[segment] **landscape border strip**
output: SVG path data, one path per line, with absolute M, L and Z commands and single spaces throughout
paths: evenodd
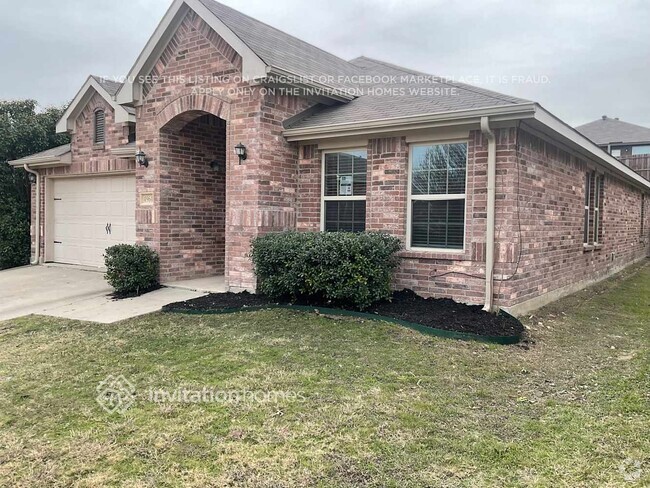
M 379 320 L 404 326 L 425 334 L 439 337 L 466 340 L 470 340 L 505 345 L 510 345 L 515 344 L 521 341 L 521 335 L 509 336 L 497 336 L 481 335 L 463 332 L 453 331 L 438 329 L 382 315 L 362 312 L 315 306 L 297 305 L 270 304 L 264 305 L 236 307 L 213 310 L 163 309 L 163 312 L 172 313 L 220 315 L 241 312 L 251 312 L 269 309 L 285 309 L 313 313 L 315 312 L 328 315 L 333 315 L 357 317 L 372 320 Z M 500 313 L 510 315 L 505 312 L 501 311 Z

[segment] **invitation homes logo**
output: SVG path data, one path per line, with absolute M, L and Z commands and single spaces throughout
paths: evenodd
M 224 390 L 211 387 L 191 388 L 178 387 L 174 388 L 148 388 L 138 395 L 134 384 L 122 375 L 110 375 L 97 385 L 97 403 L 108 413 L 124 414 L 139 401 L 148 403 L 161 404 L 169 403 L 178 404 L 221 403 L 225 404 L 252 403 L 262 404 L 267 403 L 282 403 L 301 402 L 307 400 L 304 392 L 276 390 L 250 390 L 246 389 L 238 390 Z
M 109 375 L 96 386 L 97 394 L 96 400 L 103 409 L 109 413 L 117 413 L 124 414 L 135 402 L 135 397 L 136 393 L 134 385 L 122 375 L 117 376 Z

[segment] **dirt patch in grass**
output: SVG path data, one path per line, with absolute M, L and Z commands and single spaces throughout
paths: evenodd
M 438 329 L 487 336 L 520 336 L 523 332 L 523 326 L 518 320 L 507 314 L 491 314 L 482 310 L 481 306 L 471 306 L 459 303 L 449 299 L 424 298 L 409 290 L 394 292 L 391 300 L 372 305 L 366 312 Z M 268 305 L 289 305 L 290 301 L 274 301 L 262 295 L 243 293 L 226 293 L 212 294 L 187 301 L 170 304 L 164 307 L 162 311 L 173 312 L 207 312 L 249 307 L 258 307 Z M 292 304 L 334 308 L 331 304 L 298 301 Z

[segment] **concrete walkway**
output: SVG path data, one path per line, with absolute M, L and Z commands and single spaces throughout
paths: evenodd
M 102 272 L 75 267 L 46 265 L 44 266 L 30 266 L 0 271 L 0 321 L 31 314 L 36 314 L 103 323 L 111 323 L 160 310 L 166 304 L 204 296 L 204 293 L 174 288 L 163 288 L 139 297 L 121 300 L 114 300 L 108 295 L 113 291 L 105 281 Z

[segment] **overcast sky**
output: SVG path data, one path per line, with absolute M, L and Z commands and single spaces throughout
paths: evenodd
M 629 122 L 650 126 L 650 1 L 556 0 L 533 1 L 529 0 L 329 0 L 321 2 L 310 0 L 222 0 L 243 12 L 346 59 L 365 55 L 440 76 L 447 76 L 508 94 L 536 101 L 572 125 L 588 122 L 606 114 Z M 35 98 L 41 105 L 61 104 L 71 100 L 89 73 L 110 77 L 125 76 L 172 0 L 0 0 L 0 99 Z

